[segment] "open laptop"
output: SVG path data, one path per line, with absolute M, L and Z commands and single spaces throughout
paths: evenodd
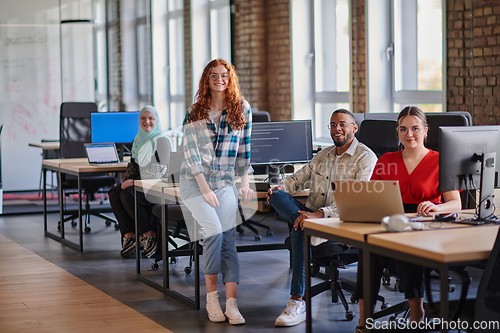
M 397 214 L 404 214 L 404 210 L 398 181 L 367 181 L 345 180 L 334 180 L 332 183 L 333 193 L 340 220 L 350 222 L 373 222 L 380 223 L 382 217 Z
M 85 143 L 85 149 L 89 164 L 94 165 L 114 165 L 121 164 L 119 158 L 116 147 L 114 143 Z

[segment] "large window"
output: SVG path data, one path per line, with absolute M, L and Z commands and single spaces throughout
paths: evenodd
M 398 112 L 406 105 L 417 105 L 425 111 L 442 111 L 445 99 L 444 92 L 444 73 L 445 69 L 443 65 L 444 33 L 443 17 L 444 9 L 444 0 L 372 0 L 367 3 L 368 80 L 368 112 Z
M 394 104 L 396 112 L 406 105 L 411 104 L 416 104 L 427 111 L 442 111 L 443 69 L 443 13 L 441 0 L 394 0 L 393 2 L 394 70 Z
M 231 63 L 230 44 L 230 11 L 229 0 L 192 0 L 191 6 L 191 21 L 192 43 L 193 79 L 192 84 L 193 98 L 197 91 L 200 78 L 204 68 L 208 62 L 216 58 L 221 58 Z
M 342 108 L 350 109 L 350 87 L 351 83 L 350 76 L 350 13 L 348 0 L 314 0 L 314 54 L 315 66 L 314 70 L 315 78 L 315 102 L 314 125 L 317 138 L 330 138 L 330 133 L 325 124 L 329 124 L 331 114 L 335 109 Z
M 333 111 L 339 108 L 350 109 L 351 105 L 351 55 L 351 47 L 350 0 L 291 0 L 292 56 L 292 63 L 293 77 L 292 81 L 293 103 L 293 119 L 313 119 L 313 140 L 331 142 L 329 131 L 326 126 Z

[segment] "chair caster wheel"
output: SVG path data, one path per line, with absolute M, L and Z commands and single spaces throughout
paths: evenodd
M 184 271 L 186 275 L 189 275 L 190 274 L 192 270 L 191 267 L 188 266 L 184 268 Z
M 116 229 L 114 230 L 119 230 L 119 225 L 117 224 L 115 224 L 114 228 Z
M 389 286 L 390 284 L 390 277 L 386 276 L 383 276 L 382 279 L 382 284 L 385 286 Z
M 105 224 L 108 228 L 111 224 L 112 223 L 108 220 L 107 221 L 106 219 Z
M 352 311 L 348 311 L 347 313 L 346 311 L 345 317 L 348 321 L 352 321 L 354 319 L 355 315 Z
M 177 258 L 175 257 L 171 257 L 170 260 L 170 264 L 176 264 L 177 262 Z
M 91 228 L 89 227 L 85 227 L 84 231 L 86 232 L 84 233 L 90 233 L 91 232 Z
M 352 304 L 357 304 L 358 303 L 358 299 L 353 296 L 352 295 L 350 299 Z
M 453 284 L 449 284 L 448 287 L 448 291 L 450 292 L 454 292 L 456 288 L 457 287 Z
M 388 303 L 382 303 L 381 308 L 381 310 L 384 310 L 390 307 L 390 304 Z
M 268 230 L 266 234 L 268 237 L 274 236 L 273 235 L 273 231 L 272 230 Z
M 259 235 L 255 235 L 255 241 L 260 241 L 261 240 L 261 236 Z
M 152 263 L 151 267 L 153 271 L 157 271 L 159 268 L 159 267 L 158 263 L 154 262 L 155 263 Z
M 71 225 L 72 227 L 76 227 L 77 226 L 77 222 L 73 221 L 72 220 Z

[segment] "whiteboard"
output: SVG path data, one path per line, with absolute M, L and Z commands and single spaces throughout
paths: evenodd
M 1 151 L 3 190 L 6 191 L 38 189 L 41 171 L 41 149 L 27 146 L 30 143 L 37 143 L 44 139 L 59 139 L 59 112 L 61 101 L 61 64 L 60 49 L 59 0 L 1 0 L 0 5 L 0 124 L 4 124 Z M 88 35 L 83 40 L 74 37 L 74 29 L 66 29 L 62 34 L 70 40 L 63 45 L 67 53 L 62 55 L 65 60 L 64 101 L 93 101 L 93 63 L 88 61 L 89 51 L 83 52 L 77 49 L 71 52 L 71 48 L 78 39 L 88 42 Z M 78 64 L 87 64 L 79 67 Z

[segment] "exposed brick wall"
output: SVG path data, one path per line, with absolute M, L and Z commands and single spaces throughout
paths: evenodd
M 290 7 L 289 0 L 235 0 L 235 7 L 233 39 L 234 46 L 233 61 L 239 76 L 241 88 L 245 97 L 253 107 L 270 112 L 272 120 L 282 120 L 291 119 L 291 81 L 290 20 Z
M 366 113 L 367 104 L 366 91 L 366 39 L 365 0 L 351 0 L 352 32 L 351 38 L 352 42 L 352 53 L 351 57 L 352 65 L 352 112 Z
M 268 94 L 267 94 L 269 109 L 272 115 L 272 120 L 290 120 L 292 116 L 291 109 L 291 93 L 292 89 L 291 80 L 291 65 L 290 24 L 290 0 L 268 0 L 267 4 L 268 18 L 267 23 L 268 39 L 267 48 L 268 69 L 267 73 L 268 81 Z
M 478 125 L 493 124 L 500 124 L 500 2 L 496 1 L 474 0 L 448 1 L 447 6 L 447 106 L 449 111 L 467 111 L 472 114 L 474 124 Z
M 233 63 L 237 70 L 243 95 L 248 100 L 252 107 L 256 107 L 261 110 L 268 110 L 267 85 L 266 18 L 266 0 L 236 0 L 235 4 L 233 40 L 234 45 Z

